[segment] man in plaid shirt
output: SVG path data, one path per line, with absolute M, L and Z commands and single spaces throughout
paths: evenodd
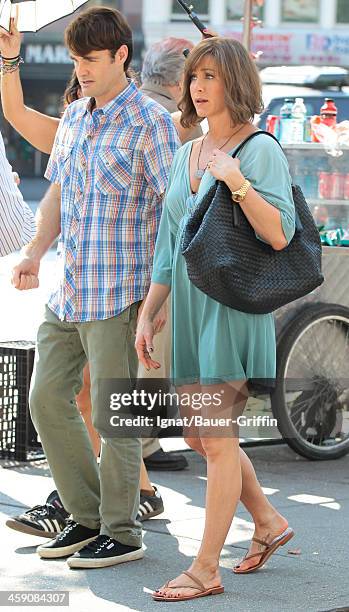
M 139 304 L 149 287 L 153 254 L 164 194 L 174 153 L 178 146 L 178 138 L 170 116 L 162 107 L 143 95 L 128 77 L 128 69 L 132 56 L 132 33 L 122 14 L 115 10 L 93 7 L 76 18 L 66 30 L 66 42 L 71 54 L 84 97 L 68 107 L 60 124 L 46 174 L 52 184 L 41 205 L 37 219 L 38 227 L 35 239 L 25 248 L 25 257 L 14 270 L 13 283 L 20 290 L 37 286 L 40 260 L 57 236 L 61 234 L 60 276 L 57 288 L 49 299 L 44 320 L 39 329 L 30 403 L 32 418 L 40 436 L 53 477 L 65 508 L 72 514 L 72 519 L 60 535 L 37 549 L 42 558 L 68 557 L 69 567 L 102 567 L 143 557 L 140 523 L 136 520 L 138 510 L 141 445 L 138 438 L 103 437 L 99 471 L 90 445 L 86 428 L 75 405 L 74 398 L 80 387 L 83 366 L 88 358 L 91 375 L 92 419 L 97 432 L 104 429 L 103 407 L 97 393 L 99 379 L 136 378 L 138 364 L 133 342 Z

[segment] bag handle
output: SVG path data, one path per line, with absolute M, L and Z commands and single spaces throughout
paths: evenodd
M 232 158 L 235 158 L 238 154 L 248 142 L 260 134 L 264 134 L 270 137 L 277 142 L 283 152 L 283 148 L 279 141 L 274 135 L 269 132 L 262 130 L 258 130 L 247 137 L 237 148 L 233 153 Z M 295 212 L 295 224 L 296 230 L 300 230 L 304 228 L 303 227 L 298 214 L 297 209 Z M 233 207 L 234 212 L 233 215 L 233 219 L 234 225 L 238 225 L 239 221 L 238 219 L 238 215 L 236 210 L 236 206 Z
M 264 134 L 269 136 L 278 143 L 281 149 L 283 150 L 281 145 L 277 138 L 272 134 L 269 132 L 263 130 L 259 130 L 255 132 L 254 132 L 247 137 L 243 142 L 239 144 L 237 148 L 234 152 L 231 158 L 235 158 L 245 145 L 251 140 L 257 136 L 261 134 Z

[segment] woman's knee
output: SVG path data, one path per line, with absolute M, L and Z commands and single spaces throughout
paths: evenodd
M 200 441 L 203 449 L 207 457 L 215 458 L 221 456 L 221 455 L 226 456 L 230 451 L 239 449 L 238 441 L 233 438 L 219 437 L 215 437 L 212 435 L 201 436 Z
M 193 450 L 201 454 L 203 450 L 202 447 L 200 440 L 200 438 L 190 437 L 184 437 L 184 442 Z

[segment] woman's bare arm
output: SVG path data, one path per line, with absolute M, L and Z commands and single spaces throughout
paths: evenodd
M 59 123 L 59 119 L 48 116 L 25 106 L 19 70 L 8 74 L 2 75 L 1 82 L 1 95 L 3 112 L 5 117 L 14 128 L 33 146 L 43 152 L 50 154 L 52 149 L 55 136 Z M 14 20 L 12 20 L 10 33 L 0 29 L 0 53 L 5 57 L 15 57 L 20 54 L 21 36 L 18 31 Z

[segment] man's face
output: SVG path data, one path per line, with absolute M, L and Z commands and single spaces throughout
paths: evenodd
M 73 53 L 71 55 L 74 64 L 77 77 L 80 84 L 83 97 L 93 97 L 98 100 L 108 96 L 109 93 L 119 86 L 120 82 L 125 78 L 124 67 L 124 63 L 127 56 L 127 48 L 124 44 L 117 52 L 113 59 L 109 50 L 96 51 L 92 51 L 87 55 L 83 57 L 78 56 Z

